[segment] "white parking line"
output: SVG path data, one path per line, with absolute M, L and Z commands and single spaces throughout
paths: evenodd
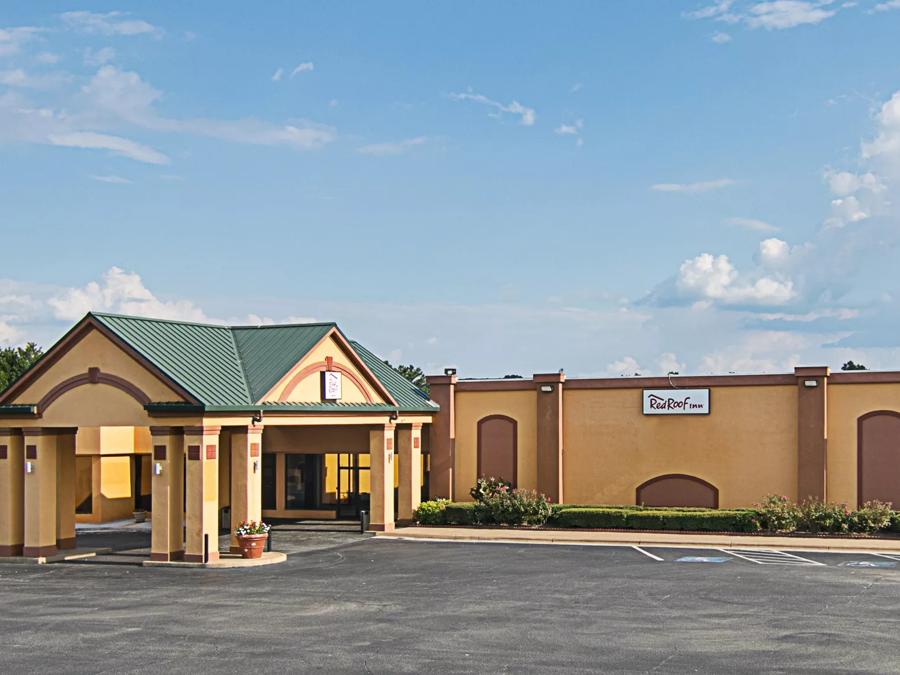
M 649 552 L 638 546 L 634 545 L 630 547 L 635 550 L 656 561 L 664 561 L 664 559 Z
M 872 555 L 885 558 L 896 561 L 900 561 L 900 554 L 883 554 L 871 552 L 870 555 Z
M 717 550 L 754 563 L 762 565 L 827 566 L 823 563 L 805 558 L 787 552 L 771 549 L 729 549 L 723 548 Z

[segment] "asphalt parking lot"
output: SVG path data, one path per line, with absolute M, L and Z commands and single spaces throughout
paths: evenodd
M 43 566 L 0 566 L 1 672 L 457 672 L 876 672 L 894 672 L 900 668 L 900 636 L 896 618 L 900 609 L 900 561 L 867 554 L 796 553 L 809 563 L 793 564 L 771 560 L 756 561 L 723 550 L 695 549 L 421 542 L 358 538 L 294 553 L 283 565 L 243 570 L 183 570 L 103 564 L 59 564 Z M 846 565 L 853 562 L 893 563 L 897 565 Z

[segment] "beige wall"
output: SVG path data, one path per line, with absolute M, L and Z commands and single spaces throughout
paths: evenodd
M 564 391 L 564 457 L 565 501 L 571 503 L 634 504 L 636 486 L 655 476 L 672 473 L 688 474 L 710 482 L 720 490 L 720 507 L 748 506 L 772 492 L 795 497 L 797 481 L 797 394 L 794 386 L 713 387 L 710 392 L 710 414 L 701 416 L 646 416 L 642 414 L 642 389 L 609 389 Z
M 479 420 L 489 415 L 498 414 L 509 416 L 517 421 L 517 484 L 520 489 L 535 489 L 537 482 L 537 453 L 536 448 L 537 426 L 537 403 L 535 390 L 521 391 L 489 392 L 457 392 L 455 402 L 456 436 L 455 489 L 458 501 L 470 501 L 469 492 L 477 478 L 477 425 Z
M 564 389 L 563 422 L 564 499 L 567 503 L 634 504 L 636 487 L 653 477 L 673 473 L 692 475 L 712 483 L 720 490 L 720 507 L 748 506 L 773 492 L 796 497 L 797 481 L 797 388 L 793 384 L 711 387 L 711 414 L 703 416 L 646 416 L 642 414 L 642 388 Z M 497 413 L 518 420 L 518 483 L 521 488 L 536 487 L 536 393 L 532 390 L 456 391 L 456 455 L 455 468 L 457 499 L 466 499 L 477 474 L 477 424 L 479 419 Z
M 840 502 L 855 508 L 857 499 L 857 422 L 859 417 L 870 412 L 882 410 L 900 411 L 900 383 L 869 384 L 828 384 L 827 417 L 828 446 L 827 459 L 827 485 L 829 501 Z

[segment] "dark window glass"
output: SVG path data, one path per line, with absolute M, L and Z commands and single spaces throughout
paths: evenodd
M 262 508 L 268 510 L 273 510 L 277 508 L 276 501 L 276 454 L 262 454 Z

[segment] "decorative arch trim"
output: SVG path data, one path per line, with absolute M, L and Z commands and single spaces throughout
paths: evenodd
M 864 442 L 863 423 L 868 419 L 881 416 L 900 418 L 900 412 L 892 410 L 875 410 L 861 415 L 857 420 L 857 508 L 861 507 L 863 503 L 863 483 L 864 474 L 863 470 L 864 462 Z
M 684 480 L 695 483 L 702 486 L 710 491 L 713 498 L 713 508 L 719 508 L 719 491 L 717 487 L 709 482 L 692 475 L 676 473 L 671 473 L 654 477 L 637 486 L 635 493 L 635 503 L 639 506 L 642 502 L 642 492 L 647 488 L 665 480 L 676 479 Z
M 312 374 L 325 371 L 329 365 L 324 361 L 309 365 L 304 368 L 293 376 L 288 382 L 279 398 L 279 402 L 284 402 L 289 401 L 292 393 L 300 383 Z M 351 370 L 340 364 L 331 363 L 331 369 L 340 372 L 348 378 L 361 392 L 365 398 L 367 403 L 374 403 L 374 401 L 362 380 Z
M 479 419 L 477 423 L 477 477 L 483 476 L 484 425 L 489 422 L 494 421 L 503 421 L 511 423 L 512 433 L 512 477 L 503 476 L 503 478 L 510 481 L 515 488 L 517 485 L 517 472 L 518 454 L 517 450 L 518 430 L 518 423 L 516 419 L 506 415 L 500 414 L 492 414 Z
M 58 384 L 49 391 L 37 404 L 38 414 L 42 413 L 59 398 L 70 391 L 85 385 L 101 384 L 113 387 L 127 394 L 143 406 L 151 402 L 150 397 L 141 389 L 129 381 L 114 374 L 104 373 L 98 368 L 92 367 L 84 374 L 74 376 Z

